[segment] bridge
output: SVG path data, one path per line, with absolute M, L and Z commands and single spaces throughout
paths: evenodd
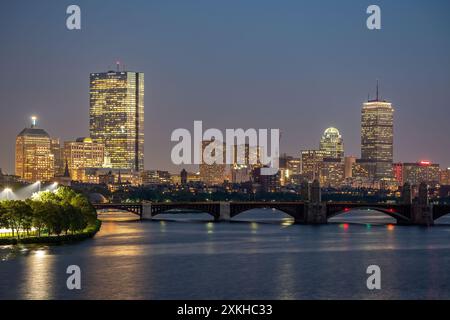
M 450 214 L 450 205 L 435 205 L 429 206 L 406 204 L 366 203 L 333 202 L 329 203 L 293 202 L 173 202 L 167 203 L 141 202 L 139 203 L 112 203 L 92 204 L 98 210 L 107 209 L 127 211 L 137 215 L 144 220 L 149 220 L 158 215 L 176 212 L 200 212 L 209 214 L 213 217 L 215 221 L 226 221 L 244 212 L 260 208 L 275 209 L 285 213 L 294 218 L 296 223 L 305 224 L 324 224 L 331 218 L 341 214 L 344 214 L 354 209 L 367 209 L 377 211 L 396 219 L 398 225 L 432 225 L 435 220 L 447 214 Z

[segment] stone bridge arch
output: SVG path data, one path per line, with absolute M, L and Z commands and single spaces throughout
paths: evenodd
M 326 215 L 327 221 L 332 218 L 346 213 L 351 211 L 355 209 L 366 210 L 371 210 L 379 212 L 391 217 L 395 219 L 398 224 L 411 224 L 411 205 L 383 204 L 368 204 L 360 203 L 362 204 L 348 203 L 341 203 L 339 204 L 327 204 Z
M 306 215 L 305 204 L 301 202 L 287 202 L 281 203 L 273 202 L 230 202 L 230 219 L 242 213 L 255 209 L 275 209 L 285 213 L 294 218 L 296 222 L 300 223 L 302 222 L 306 222 Z

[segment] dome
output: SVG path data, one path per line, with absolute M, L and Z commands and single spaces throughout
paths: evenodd
M 339 130 L 333 127 L 329 127 L 331 128 L 327 128 L 324 132 L 324 136 L 340 136 L 340 134 Z

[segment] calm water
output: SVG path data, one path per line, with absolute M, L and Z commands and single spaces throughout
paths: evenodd
M 443 225 L 432 228 L 389 226 L 375 224 L 393 222 L 388 218 L 369 212 L 354 213 L 345 218 L 350 222 L 358 222 L 363 224 L 332 224 L 321 226 L 294 225 L 286 215 L 269 210 L 261 210 L 237 216 L 240 222 L 226 223 L 210 223 L 208 215 L 174 215 L 160 216 L 170 220 L 144 222 L 130 221 L 128 215 L 108 214 L 101 230 L 94 239 L 71 245 L 47 246 L 0 247 L 0 299 L 263 299 L 450 299 L 450 226 Z M 82 272 L 82 290 L 77 292 L 66 290 L 66 267 L 73 264 L 80 265 Z M 379 265 L 382 270 L 382 291 L 370 292 L 366 286 L 366 267 L 373 264 Z

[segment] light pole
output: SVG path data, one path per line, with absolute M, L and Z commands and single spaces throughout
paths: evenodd
M 6 199 L 9 200 L 11 200 L 9 198 L 9 194 L 13 191 L 9 188 L 5 188 L 4 190 L 6 194 Z

